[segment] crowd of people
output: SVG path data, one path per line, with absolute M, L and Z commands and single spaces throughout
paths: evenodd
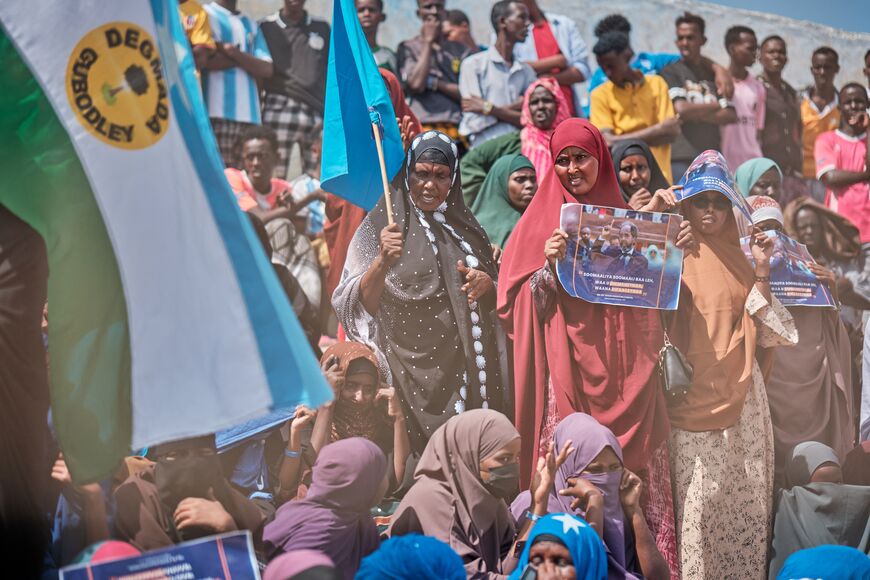
M 265 578 L 556 579 L 870 578 L 870 315 L 870 89 L 854 79 L 838 86 L 839 54 L 825 45 L 812 54 L 813 84 L 799 93 L 785 79 L 789 40 L 775 35 L 760 40 L 748 25 L 731 26 L 722 40 L 730 62 L 716 63 L 706 55 L 705 19 L 687 11 L 662 30 L 676 41 L 674 54 L 634 51 L 629 19 L 617 13 L 598 21 L 591 51 L 578 30 L 579 15 L 552 14 L 533 0 L 499 0 L 492 5 L 490 47 L 473 38 L 468 16 L 438 0 L 416 0 L 421 29 L 394 49 L 378 43 L 378 30 L 387 20 L 383 0 L 354 0 L 360 24 L 390 96 L 407 154 L 391 194 L 369 212 L 323 190 L 320 179 L 330 25 L 307 14 L 304 0 L 285 0 L 277 12 L 258 22 L 239 12 L 236 0 L 178 3 L 228 183 L 251 222 L 334 393 L 333 401 L 316 410 L 300 406 L 287 423 L 229 448 L 219 448 L 213 434 L 135 451 L 105 482 L 74 484 L 57 447 L 27 477 L 52 478 L 41 525 L 51 535 L 38 562 L 46 577 L 75 562 L 135 554 L 231 530 L 250 530 Z M 567 295 L 555 272 L 570 243 L 559 217 L 566 202 L 682 215 L 676 246 L 684 251 L 679 305 L 675 311 L 595 304 Z M 46 295 L 21 290 L 47 273 L 27 255 L 29 232 L 0 206 L 0 345 L 13 344 L 17 366 L 0 365 L 0 383 L 24 383 L 47 371 L 44 347 L 22 351 L 16 337 L 37 336 Z M 814 261 L 808 268 L 833 294 L 837 308 L 784 306 L 771 291 L 773 230 L 805 244 Z M 678 182 L 701 152 L 722 151 L 738 190 L 753 210 L 751 223 L 722 193 L 707 191 L 677 203 Z M 676 345 L 694 371 L 685 397 L 666 398 L 659 364 L 664 343 Z M 626 226 L 610 249 L 631 261 L 638 230 Z M 297 144 L 300 172 L 287 180 Z M 2 503 L 26 491 L 0 488 Z M 749 235 L 752 261 L 741 250 L 740 237 Z M 864 57 L 870 84 L 870 49 Z

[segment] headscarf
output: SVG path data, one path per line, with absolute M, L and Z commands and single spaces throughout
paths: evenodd
M 330 438 L 331 442 L 352 437 L 362 437 L 374 442 L 379 443 L 382 438 L 383 432 L 387 426 L 384 414 L 374 405 L 364 406 L 351 402 L 343 401 L 338 395 L 333 412 Z M 369 347 L 361 343 L 355 342 L 344 342 L 335 344 L 328 348 L 321 358 L 321 364 L 333 357 L 337 357 L 339 365 L 343 372 L 342 378 L 347 379 L 351 374 L 355 374 L 352 367 L 364 365 L 361 370 L 369 369 L 375 375 L 376 389 L 380 381 L 377 357 Z
M 805 441 L 795 446 L 792 452 L 791 460 L 788 465 L 787 474 L 790 486 L 803 486 L 809 484 L 814 473 L 818 468 L 827 463 L 832 463 L 840 467 L 840 461 L 835 451 L 826 445 L 815 441 Z
M 336 578 L 343 577 L 335 570 L 335 566 L 331 558 L 316 550 L 301 549 L 282 554 L 270 561 L 262 575 L 262 580 L 314 580 Z
M 565 120 L 571 117 L 570 107 L 566 98 L 557 81 L 549 77 L 543 77 L 533 82 L 526 90 L 523 99 L 520 122 L 523 127 L 520 132 L 521 146 L 521 153 L 532 162 L 539 179 L 547 173 L 552 166 L 553 158 L 550 149 L 550 139 L 556 128 Z M 533 124 L 529 103 L 532 93 L 539 87 L 543 87 L 552 94 L 556 101 L 556 111 L 554 120 L 549 130 L 542 130 Z
M 797 213 L 803 209 L 811 209 L 818 215 L 820 224 L 829 258 L 840 261 L 852 261 L 860 254 L 862 248 L 858 228 L 847 218 L 833 211 L 808 197 L 802 196 L 789 203 L 784 211 L 785 229 L 787 234 L 798 240 L 797 223 Z
M 509 178 L 515 172 L 521 169 L 528 168 L 534 169 L 533 165 L 525 156 L 518 154 L 509 154 L 501 157 L 494 163 L 483 184 L 479 193 L 473 201 L 470 208 L 492 242 L 501 248 L 504 248 L 511 233 L 522 215 L 510 202 L 508 191 Z
M 412 533 L 402 536 L 392 537 L 382 544 L 378 550 L 364 559 L 354 580 L 466 580 L 466 575 L 462 559 L 444 542 L 435 538 Z
M 506 331 L 513 340 L 516 422 L 523 436 L 522 466 L 526 484 L 537 461 L 540 436 L 546 408 L 548 384 L 552 383 L 558 415 L 563 418 L 576 411 L 588 412 L 614 433 L 624 450 L 626 467 L 635 472 L 644 470 L 653 452 L 665 442 L 668 432 L 667 411 L 655 368 L 663 338 L 659 314 L 653 310 L 593 304 L 571 297 L 557 284 L 553 313 L 539 313 L 528 280 L 545 265 L 543 252 L 546 241 L 560 222 L 561 207 L 565 203 L 580 203 L 619 208 L 628 208 L 621 195 L 608 148 L 600 132 L 586 120 L 572 118 L 559 125 L 552 136 L 551 151 L 554 159 L 567 146 L 579 146 L 598 160 L 599 170 L 596 185 L 579 199 L 565 190 L 551 165 L 540 183 L 539 189 L 511 236 L 503 255 L 498 287 L 498 310 Z
M 369 344 L 378 355 L 384 373 L 399 392 L 408 411 L 407 422 L 413 451 L 420 453 L 433 432 L 453 414 L 468 408 L 502 408 L 503 380 L 501 350 L 497 345 L 500 330 L 494 322 L 492 295 L 471 306 L 461 288 L 466 281 L 456 267 L 459 260 L 496 278 L 497 274 L 488 237 L 464 203 L 459 176 L 456 145 L 446 135 L 437 131 L 428 131 L 416 137 L 409 149 L 404 168 L 398 180 L 405 186 L 392 197 L 393 213 L 404 240 L 403 256 L 388 271 L 377 312 L 372 316 L 364 311 L 361 301 L 361 282 L 371 264 L 378 257 L 380 232 L 387 224 L 385 200 L 381 199 L 359 228 L 351 244 L 343 278 L 333 297 L 337 317 L 351 339 Z M 430 156 L 429 151 L 445 159 L 452 172 L 452 186 L 444 203 L 434 211 L 423 211 L 412 203 L 408 181 L 419 156 Z
M 274 520 L 265 527 L 263 537 L 267 555 L 273 557 L 280 553 L 303 549 L 311 549 L 321 551 L 332 559 L 345 578 L 352 579 L 363 557 L 377 549 L 379 541 L 376 527 L 369 513 L 375 499 L 374 494 L 381 484 L 387 472 L 387 459 L 379 447 L 366 439 L 355 437 L 326 445 L 321 450 L 313 466 L 312 483 L 304 500 L 286 502 L 277 512 Z
M 756 326 L 744 305 L 755 283 L 754 272 L 740 246 L 737 224 L 732 211 L 728 211 L 723 229 L 715 236 L 706 236 L 695 229 L 694 235 L 698 245 L 697 252 L 685 256 L 680 301 L 669 334 L 672 341 L 688 359 L 694 370 L 693 382 L 685 398 L 669 407 L 671 425 L 687 431 L 706 431 L 724 429 L 735 424 L 739 417 L 752 379 L 753 366 L 756 359 Z
M 611 152 L 614 168 L 618 176 L 619 169 L 622 161 L 627 157 L 633 155 L 641 155 L 645 157 L 650 169 L 650 182 L 647 188 L 649 192 L 654 194 L 659 189 L 667 189 L 670 185 L 661 170 L 648 145 L 643 141 L 639 139 L 625 139 L 614 144 Z M 632 196 L 620 186 L 620 191 L 626 204 Z
M 552 541 L 551 538 L 556 538 L 569 550 L 578 580 L 605 580 L 608 576 L 607 560 L 603 544 L 594 529 L 581 518 L 565 513 L 547 515 L 536 522 L 528 536 L 516 570 L 510 575 L 509 580 L 519 580 L 529 564 L 529 554 L 533 546 L 540 541 Z
M 854 485 L 870 486 L 870 441 L 865 441 L 853 449 L 847 454 L 842 467 L 844 483 Z
M 557 425 L 554 435 L 554 453 L 559 454 L 570 439 L 575 450 L 559 468 L 548 501 L 548 512 L 575 514 L 571 507 L 572 497 L 558 495 L 558 490 L 570 488 L 569 479 L 581 477 L 596 486 L 604 494 L 604 523 L 603 538 L 610 562 L 609 567 L 613 571 L 618 571 L 623 578 L 635 578 L 632 574 L 626 571 L 635 558 L 635 554 L 627 552 L 625 529 L 625 519 L 620 500 L 619 491 L 623 470 L 597 474 L 583 472 L 605 448 L 610 447 L 619 459 L 623 461 L 622 449 L 613 433 L 591 416 L 584 413 L 572 413 Z M 511 510 L 518 522 L 531 505 L 531 493 L 524 490 L 511 505 Z M 584 513 L 578 509 L 577 514 L 583 517 Z
M 496 411 L 479 409 L 466 412 L 451 418 L 433 434 L 419 462 L 415 475 L 415 482 L 402 501 L 393 516 L 389 535 L 398 536 L 410 532 L 419 532 L 446 542 L 467 562 L 479 561 L 481 572 L 501 573 L 501 558 L 509 550 L 515 535 L 514 521 L 505 502 L 490 493 L 481 479 L 479 463 L 520 437 L 508 418 Z
M 771 168 L 775 168 L 779 174 L 782 180 L 783 174 L 776 162 L 768 158 L 762 157 L 752 159 L 741 164 L 736 170 L 734 174 L 734 180 L 739 192 L 745 197 L 748 197 L 752 188 L 761 176 Z
M 805 442 L 795 447 L 787 472 L 793 487 L 780 493 L 775 519 L 771 553 L 770 577 L 774 577 L 790 554 L 803 549 L 829 544 L 854 547 L 867 554 L 870 549 L 870 487 L 832 483 L 810 483 L 813 472 L 825 463 L 841 464 L 832 448 L 817 442 Z M 841 577 L 829 575 L 831 568 L 826 568 L 825 578 Z
M 870 556 L 852 547 L 831 545 L 823 545 L 817 547 L 809 548 L 798 551 L 789 556 L 781 570 L 777 576 L 777 580 L 801 580 L 811 578 L 824 578 L 834 580 L 867 580 L 870 576 Z
M 330 267 L 325 279 L 326 295 L 331 297 L 341 278 L 348 252 L 349 245 L 355 233 L 367 214 L 363 208 L 330 193 L 327 197 L 325 212 L 327 219 L 324 229 L 324 234 L 330 257 Z M 422 132 L 422 125 L 406 101 L 401 84 L 393 73 L 382 68 L 379 71 L 386 85 L 396 117 L 400 120 L 405 116 L 411 117 L 411 131 L 409 136 L 413 138 Z

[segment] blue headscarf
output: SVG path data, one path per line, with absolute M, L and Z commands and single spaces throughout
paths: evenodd
M 831 545 L 824 545 L 798 551 L 791 555 L 787 560 L 777 576 L 777 580 L 797 580 L 807 578 L 820 578 L 842 580 L 867 580 L 870 576 L 870 557 L 859 550 L 851 547 Z
M 372 580 L 376 579 L 397 580 L 411 579 L 418 580 L 466 580 L 466 574 L 461 557 L 445 543 L 435 538 L 418 534 L 410 534 L 391 538 L 382 544 L 377 551 L 364 558 L 354 580 Z
M 516 569 L 508 580 L 519 580 L 529 563 L 529 553 L 531 548 L 535 543 L 537 537 L 544 535 L 557 537 L 568 548 L 575 568 L 577 580 L 606 580 L 608 576 L 608 569 L 607 558 L 602 541 L 594 530 L 585 520 L 570 514 L 562 513 L 558 514 L 550 514 L 540 519 L 534 526 L 530 532 Z

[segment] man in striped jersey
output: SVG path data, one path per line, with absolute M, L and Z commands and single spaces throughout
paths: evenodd
M 261 124 L 259 93 L 257 82 L 271 77 L 273 73 L 272 58 L 261 31 L 256 23 L 236 9 L 237 0 L 218 0 L 205 6 L 217 49 L 206 62 L 203 86 L 208 112 L 224 163 L 228 167 L 239 167 L 239 161 L 236 143 L 246 127 Z

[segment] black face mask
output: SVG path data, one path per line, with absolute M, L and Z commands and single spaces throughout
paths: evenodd
M 519 463 L 512 463 L 498 467 L 489 469 L 490 479 L 483 484 L 492 495 L 501 499 L 509 500 L 514 498 L 517 495 L 519 487 Z

